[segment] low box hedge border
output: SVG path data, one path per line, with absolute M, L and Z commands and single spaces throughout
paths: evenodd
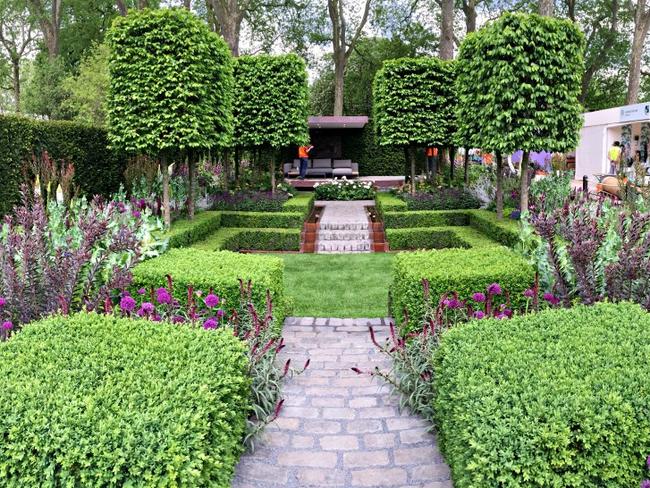
M 0 344 L 0 370 L 5 378 L 0 398 L 7 407 L 0 419 L 0 431 L 3 441 L 0 457 L 3 487 L 45 486 L 201 486 L 230 487 L 235 466 L 242 452 L 246 421 L 250 410 L 250 392 L 249 365 L 244 345 L 229 329 L 213 330 L 87 313 L 71 316 L 56 316 L 27 325 L 12 339 Z
M 422 211 L 412 211 L 384 212 L 383 219 L 385 229 L 398 228 L 436 227 L 445 226 L 465 226 L 469 225 L 469 217 L 466 210 L 430 211 L 424 210 Z
M 423 294 L 422 280 L 426 278 L 430 284 L 431 299 L 435 304 L 444 293 L 458 292 L 461 299 L 468 299 L 474 292 L 484 291 L 488 285 L 495 282 L 500 284 L 502 288 L 510 293 L 513 308 L 525 305 L 523 291 L 532 286 L 534 281 L 534 270 L 527 262 L 510 250 L 501 246 L 467 249 L 447 249 L 398 253 L 393 260 L 393 278 L 390 289 L 391 297 L 391 312 L 397 324 L 404 324 L 404 311 L 408 312 L 409 320 L 406 328 L 416 328 L 421 326 L 425 310 Z
M 600 303 L 592 306 L 576 306 L 570 309 L 554 309 L 501 321 L 495 319 L 475 321 L 447 332 L 434 356 L 435 419 L 441 448 L 451 468 L 454 488 L 499 486 L 520 487 L 636 487 L 647 474 L 646 458 L 650 452 L 650 419 L 648 415 L 650 374 L 647 364 L 650 357 L 650 315 L 637 305 Z
M 394 195 L 390 193 L 384 192 L 378 192 L 375 197 L 375 204 L 377 212 L 382 215 L 388 212 L 398 212 L 407 211 L 408 209 L 406 202 Z
M 213 234 L 205 240 L 195 243 L 192 247 L 205 250 L 224 250 L 239 251 L 243 250 L 252 251 L 299 251 L 301 240 L 301 229 L 280 229 L 266 228 L 258 229 L 224 228 Z
M 520 225 L 518 221 L 510 219 L 506 217 L 502 220 L 497 220 L 496 213 L 486 210 L 468 210 L 467 213 L 469 221 L 469 225 L 502 244 L 512 248 L 519 242 L 519 229 Z
M 163 239 L 168 239 L 168 248 L 174 248 L 187 247 L 198 241 L 204 239 L 211 234 L 217 231 L 221 226 L 221 212 L 217 211 L 204 211 L 196 214 L 194 220 L 184 219 L 180 219 L 172 223 L 171 227 L 167 232 L 157 235 Z
M 469 248 L 493 246 L 500 246 L 500 244 L 484 235 L 475 229 L 468 227 L 425 227 L 398 229 L 386 229 L 386 239 L 391 250 L 415 250 L 422 249 Z
M 239 307 L 240 292 L 239 277 L 246 282 L 250 279 L 253 285 L 252 294 L 253 302 L 259 311 L 264 310 L 266 302 L 266 290 L 269 290 L 275 309 L 275 317 L 280 325 L 285 318 L 286 310 L 284 287 L 284 261 L 278 257 L 236 253 L 229 251 L 211 251 L 193 248 L 173 249 L 158 257 L 139 264 L 134 270 L 132 288 L 136 290 L 142 287 L 148 290 L 166 286 L 167 282 L 166 275 L 172 276 L 176 289 L 185 290 L 190 284 L 197 290 L 208 291 L 211 287 L 216 294 L 226 301 L 226 311 Z M 177 297 L 184 298 L 184 293 L 178 293 Z
M 312 192 L 307 193 L 303 192 L 297 194 L 285 202 L 283 206 L 283 212 L 299 212 L 303 214 L 305 218 L 309 216 L 314 205 L 315 199 L 315 194 Z
M 241 212 L 221 211 L 221 227 L 251 228 L 302 228 L 306 215 L 301 212 Z

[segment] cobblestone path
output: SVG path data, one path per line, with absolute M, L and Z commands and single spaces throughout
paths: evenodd
M 236 488 L 323 487 L 391 487 L 452 488 L 449 470 L 440 453 L 434 436 L 427 432 L 428 423 L 407 412 L 399 413 L 396 398 L 389 396 L 389 389 L 368 377 L 357 375 L 349 369 L 356 366 L 366 370 L 377 365 L 387 367 L 386 360 L 371 344 L 367 327 L 372 324 L 382 341 L 388 332 L 388 322 L 382 319 L 359 319 L 289 318 L 285 323 L 283 335 L 287 344 L 285 354 L 297 366 L 309 356 L 312 364 L 304 374 L 287 380 L 284 387 L 285 405 L 280 417 L 267 428 L 254 453 L 242 457 L 232 486 Z

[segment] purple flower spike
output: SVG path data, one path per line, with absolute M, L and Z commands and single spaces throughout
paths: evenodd
M 485 316 L 484 312 L 479 310 L 474 312 L 473 317 L 477 319 L 483 319 Z
M 0 308 L 4 307 L 6 303 L 6 299 L 4 297 L 0 297 Z
M 124 311 L 130 312 L 133 311 L 136 305 L 136 301 L 129 295 L 126 295 L 120 299 L 120 309 Z
M 13 323 L 10 321 L 4 321 L 2 325 L 3 330 L 9 330 L 13 329 Z
M 448 307 L 451 309 L 455 309 L 460 308 L 461 304 L 459 300 L 455 298 L 450 300 L 449 299 Z
M 474 293 L 472 297 L 474 301 L 479 302 L 485 302 L 486 298 L 485 294 L 483 293 L 477 292 L 479 293 Z
M 523 292 L 524 297 L 531 298 L 533 298 L 535 294 L 533 289 L 531 289 L 529 288 Z
M 502 289 L 498 283 L 492 283 L 487 287 L 487 291 L 489 295 L 499 295 L 502 293 Z
M 180 324 L 185 322 L 185 318 L 177 315 L 173 317 L 172 322 L 175 324 Z
M 204 301 L 206 306 L 210 308 L 214 308 L 215 307 L 219 304 L 220 300 L 218 296 L 214 294 L 210 293 L 206 297 Z
M 132 216 L 137 219 L 141 218 L 141 212 L 137 210 L 135 210 L 132 212 Z
M 214 318 L 209 318 L 204 322 L 203 327 L 205 329 L 216 329 L 218 325 L 217 320 Z
M 158 288 L 156 291 L 156 300 L 161 304 L 167 304 L 171 303 L 172 299 L 172 298 L 168 291 L 164 288 Z
M 554 306 L 559 304 L 560 302 L 559 298 L 555 297 L 552 293 L 544 293 L 543 298 L 546 301 L 550 304 Z

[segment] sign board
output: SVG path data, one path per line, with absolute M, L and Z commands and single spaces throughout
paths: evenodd
M 650 103 L 642 103 L 640 104 L 631 105 L 625 106 L 620 108 L 620 122 L 629 122 L 646 120 L 650 120 Z

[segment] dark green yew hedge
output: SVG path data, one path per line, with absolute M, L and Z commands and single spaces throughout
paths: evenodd
M 494 320 L 476 321 L 447 332 L 434 358 L 435 374 L 435 419 L 443 452 L 452 470 L 453 483 L 456 488 L 494 487 L 543 487 L 572 488 L 599 487 L 638 487 L 642 479 L 647 477 L 646 458 L 650 453 L 650 388 L 650 316 L 636 304 L 602 304 L 554 310 L 503 321 Z
M 32 154 L 39 156 L 45 149 L 54 160 L 64 160 L 75 164 L 75 177 L 74 182 L 84 195 L 91 196 L 96 194 L 109 195 L 119 189 L 119 185 L 123 182 L 123 174 L 126 164 L 126 156 L 108 149 L 107 132 L 103 129 L 62 121 L 51 121 L 35 120 L 24 117 L 0 115 L 0 170 L 2 174 L 0 189 L 0 215 L 8 212 L 20 201 L 20 186 L 23 181 L 23 164 L 32 159 Z
M 401 253 L 396 255 L 393 262 L 393 278 L 391 286 L 391 310 L 397 324 L 403 324 L 404 312 L 408 311 L 409 321 L 407 327 L 416 328 L 421 326 L 425 310 L 422 283 L 423 278 L 429 279 L 432 303 L 437 303 L 443 293 L 458 292 L 461 299 L 467 299 L 475 292 L 485 292 L 487 286 L 492 283 L 499 283 L 504 290 L 510 293 L 512 303 L 515 308 L 524 305 L 523 291 L 532 286 L 534 281 L 534 270 L 527 262 L 510 250 L 502 246 L 491 246 L 471 249 L 447 249 Z
M 241 452 L 246 420 L 250 410 L 248 362 L 243 344 L 228 329 L 208 331 L 201 329 L 84 313 L 68 317 L 58 316 L 28 325 L 11 340 L 0 344 L 0 371 L 4 379 L 0 394 L 0 401 L 4 407 L 0 422 L 0 475 L 3 487 L 196 486 L 228 487 Z
M 284 275 L 284 263 L 281 258 L 223 251 L 216 252 L 193 248 L 171 249 L 159 257 L 145 261 L 134 268 L 132 288 L 156 288 L 167 285 L 167 274 L 173 278 L 175 289 L 184 290 L 191 284 L 196 289 L 206 290 L 213 288 L 215 293 L 226 301 L 227 312 L 239 306 L 240 298 L 239 277 L 246 282 L 250 279 L 253 285 L 252 296 L 253 302 L 259 311 L 264 310 L 266 302 L 266 291 L 269 290 L 275 307 L 275 317 L 281 325 L 285 312 Z M 182 300 L 185 294 L 179 293 L 174 296 Z

